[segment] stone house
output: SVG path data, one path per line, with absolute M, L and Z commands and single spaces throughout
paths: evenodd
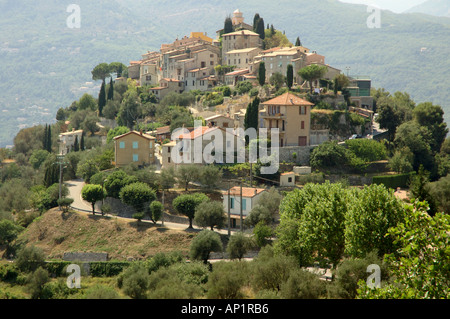
M 58 138 L 59 146 L 59 154 L 63 155 L 68 153 L 73 150 L 74 144 L 76 139 L 78 141 L 78 145 L 80 146 L 81 140 L 83 134 L 83 130 L 75 130 L 73 129 L 72 131 L 61 133 L 59 135 L 59 140 Z
M 268 137 L 270 133 L 271 128 L 279 128 L 279 147 L 290 146 L 310 146 L 310 134 L 311 108 L 315 105 L 289 92 L 288 92 L 260 104 L 260 109 L 264 109 L 264 111 L 260 113 L 260 117 L 263 121 L 263 127 L 268 129 Z
M 146 165 L 150 165 L 155 163 L 155 142 L 156 138 L 142 132 L 130 131 L 130 132 L 114 137 L 115 153 L 115 167 L 121 167 L 133 163 L 139 166 Z

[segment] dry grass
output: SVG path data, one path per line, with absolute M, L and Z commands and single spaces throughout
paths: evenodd
M 26 239 L 29 244 L 42 248 L 49 259 L 60 259 L 65 252 L 106 252 L 112 260 L 125 260 L 129 258 L 140 259 L 152 256 L 159 252 L 180 251 L 184 254 L 188 254 L 190 244 L 195 234 L 184 231 L 168 229 L 158 224 L 154 225 L 144 221 L 139 223 L 135 220 L 97 216 L 90 214 L 71 211 L 67 213 L 62 213 L 56 208 L 47 212 L 37 219 L 21 234 L 20 239 Z

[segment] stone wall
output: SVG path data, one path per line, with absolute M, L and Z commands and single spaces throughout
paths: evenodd
M 63 260 L 67 261 L 82 262 L 90 262 L 107 261 L 108 259 L 108 253 L 104 253 L 84 252 L 65 252 L 63 256 Z
M 289 147 L 280 147 L 279 150 L 279 162 L 294 162 L 301 165 L 309 165 L 310 158 L 310 154 L 312 150 L 315 146 L 291 146 Z M 296 158 L 294 158 L 293 153 L 297 154 L 296 155 Z

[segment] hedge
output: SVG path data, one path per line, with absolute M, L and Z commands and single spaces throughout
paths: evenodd
M 105 262 L 85 262 L 90 264 L 89 268 L 90 276 L 95 277 L 111 277 L 119 275 L 123 270 L 130 265 L 130 262 L 118 261 L 109 261 Z M 46 263 L 46 268 L 49 273 L 58 277 L 62 277 L 67 276 L 66 269 L 70 264 L 79 264 L 84 262 L 59 261 L 52 261 Z
M 391 188 L 395 189 L 399 187 L 402 188 L 408 188 L 410 183 L 411 178 L 415 175 L 415 171 L 410 173 L 394 175 L 374 176 L 373 179 L 372 183 L 375 184 L 384 184 L 387 188 Z

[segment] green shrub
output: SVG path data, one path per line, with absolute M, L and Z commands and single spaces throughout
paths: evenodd
M 18 268 L 13 264 L 12 264 L 6 263 L 8 264 L 1 264 L 0 267 L 0 281 L 9 282 L 15 282 L 20 273 Z
M 52 261 L 50 262 L 46 262 L 45 267 L 45 268 L 49 273 L 49 274 L 54 276 L 61 277 L 67 276 L 66 270 L 67 266 L 68 266 L 74 262 L 66 261 Z
M 112 261 L 109 261 L 105 262 L 90 262 L 90 275 L 93 277 L 113 277 L 118 275 L 127 268 L 130 264 L 130 262 Z

